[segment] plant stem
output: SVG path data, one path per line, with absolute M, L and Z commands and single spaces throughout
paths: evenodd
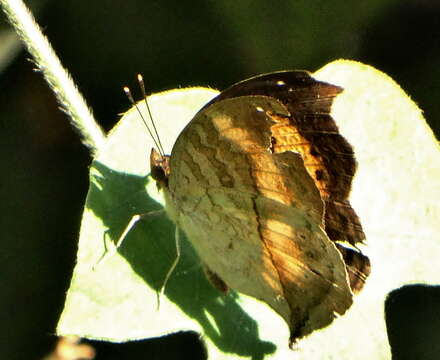
M 94 156 L 105 142 L 105 135 L 103 131 L 96 122 L 84 99 L 76 87 L 67 71 L 64 69 L 54 51 L 30 12 L 21 0 L 0 0 L 3 9 L 10 22 L 26 46 L 29 52 L 32 56 L 37 69 L 42 72 L 45 78 L 55 95 L 63 111 L 70 117 L 72 125 L 79 131 L 83 144 L 87 146 Z

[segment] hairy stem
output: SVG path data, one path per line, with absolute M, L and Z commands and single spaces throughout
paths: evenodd
M 72 125 L 77 129 L 80 134 L 82 141 L 90 150 L 93 156 L 100 149 L 105 140 L 105 134 L 95 120 L 85 101 L 76 87 L 67 71 L 64 69 L 54 51 L 30 12 L 21 0 L 0 0 L 0 3 L 8 19 L 26 46 L 29 52 L 32 56 L 37 69 L 42 72 L 45 78 L 55 95 L 63 111 L 70 117 Z

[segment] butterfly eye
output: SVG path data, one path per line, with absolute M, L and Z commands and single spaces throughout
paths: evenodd
M 156 182 L 159 189 L 168 187 L 168 177 L 163 167 L 159 166 L 154 166 L 152 167 L 151 168 L 151 176 Z
M 158 166 L 155 166 L 151 168 L 151 177 L 155 180 L 160 182 L 165 180 L 166 178 L 165 172 L 164 171 L 162 167 Z

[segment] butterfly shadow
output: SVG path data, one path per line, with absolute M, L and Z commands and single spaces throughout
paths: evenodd
M 238 302 L 238 295 L 232 291 L 225 295 L 214 288 L 205 277 L 199 258 L 186 238 L 181 235 L 181 255 L 177 266 L 166 285 L 164 296 L 171 302 L 178 306 L 187 316 L 197 321 L 203 329 L 203 334 L 207 337 L 222 351 L 256 359 L 264 359 L 266 355 L 273 353 L 276 348 L 274 344 L 260 339 L 257 322 L 250 317 Z M 133 216 L 163 209 L 162 205 L 151 198 L 146 191 L 146 185 L 152 180 L 148 177 L 143 177 L 115 171 L 96 161 L 92 164 L 90 186 L 87 203 L 89 208 L 103 223 L 103 242 L 116 242 Z M 147 216 L 133 227 L 127 235 L 118 251 L 130 264 L 134 272 L 144 280 L 146 285 L 158 292 L 163 284 L 166 275 L 176 257 L 176 252 L 174 235 L 175 227 L 165 214 L 158 216 Z M 153 311 L 157 311 L 157 298 L 153 297 L 150 304 L 144 304 L 151 307 Z

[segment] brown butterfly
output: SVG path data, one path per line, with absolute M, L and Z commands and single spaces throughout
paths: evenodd
M 342 246 L 341 241 L 354 245 L 365 239 L 360 222 L 348 199 L 356 165 L 352 147 L 339 133 L 336 125 L 329 113 L 334 98 L 343 90 L 339 87 L 318 81 L 304 71 L 283 71 L 257 76 L 235 84 L 221 93 L 199 111 L 178 137 L 170 156 L 164 156 L 153 150 L 151 154 L 151 172 L 165 196 L 167 213 L 177 226 L 185 232 L 206 267 L 208 277 L 219 290 L 225 291 L 229 288 L 264 301 L 283 317 L 289 326 L 291 342 L 331 323 L 336 314 L 344 314 L 351 305 L 353 293 L 361 289 L 370 271 L 370 264 L 367 257 L 354 248 Z

